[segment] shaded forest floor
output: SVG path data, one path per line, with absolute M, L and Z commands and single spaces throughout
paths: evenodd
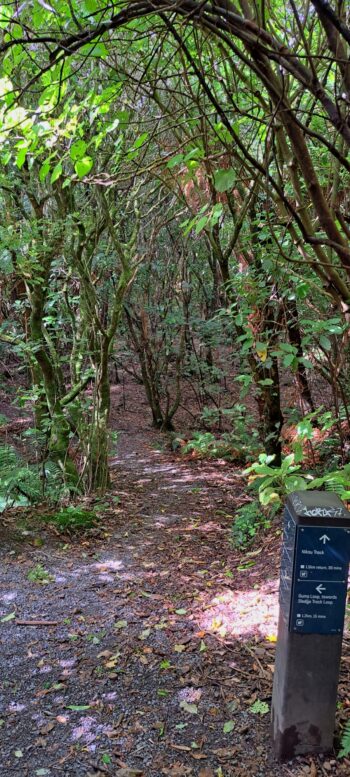
M 235 506 L 242 501 L 245 485 L 237 469 L 223 461 L 211 463 L 183 459 L 164 447 L 165 437 L 152 431 L 142 389 L 134 386 L 132 398 L 122 402 L 121 388 L 116 388 L 112 423 L 121 430 L 117 456 L 112 459 L 113 488 L 98 506 L 101 524 L 81 537 L 62 535 L 43 527 L 32 510 L 18 525 L 18 516 L 8 512 L 1 527 L 0 606 L 0 699 L 1 775 L 79 777 L 97 775 L 115 777 L 179 777 L 190 775 L 201 777 L 267 777 L 349 775 L 350 764 L 331 757 L 298 759 L 279 766 L 271 755 L 268 707 L 271 700 L 277 614 L 280 530 L 278 524 L 245 555 L 232 550 L 228 540 Z M 344 711 L 348 705 L 350 643 L 345 638 L 339 696 Z M 39 564 L 50 576 L 45 584 L 27 578 Z

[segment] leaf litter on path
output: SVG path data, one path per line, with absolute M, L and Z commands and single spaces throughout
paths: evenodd
M 104 528 L 100 537 L 87 532 L 82 539 L 57 537 L 47 529 L 43 546 L 23 541 L 19 547 L 7 532 L 1 545 L 0 591 L 1 689 L 3 698 L 2 755 L 4 775 L 22 767 L 34 775 L 138 777 L 232 777 L 284 777 L 309 775 L 347 775 L 348 765 L 329 758 L 330 768 L 325 771 L 322 759 L 299 758 L 287 765 L 277 765 L 271 753 L 268 710 L 271 696 L 278 580 L 279 537 L 272 534 L 260 541 L 253 566 L 240 571 L 242 558 L 229 544 L 231 515 L 243 488 L 233 467 L 216 467 L 214 462 L 182 461 L 172 453 L 156 452 L 152 444 L 158 435 L 148 430 L 123 435 L 112 473 L 115 491 L 105 498 L 109 510 L 100 513 Z M 34 586 L 27 578 L 28 569 L 41 564 L 53 578 L 49 586 Z M 345 638 L 339 698 L 346 703 L 350 645 Z M 129 411 L 122 422 L 135 424 L 135 414 Z M 142 481 L 142 491 L 135 490 L 136 481 Z

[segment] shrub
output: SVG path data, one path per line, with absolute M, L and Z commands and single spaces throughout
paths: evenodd
M 74 531 L 85 530 L 93 527 L 97 523 L 98 518 L 95 512 L 85 510 L 77 506 L 68 506 L 50 515 L 42 516 L 41 518 L 44 522 L 54 524 L 60 531 Z
M 244 505 L 237 510 L 231 532 L 232 544 L 237 548 L 245 548 L 252 542 L 257 532 L 262 528 L 267 529 L 270 525 L 270 520 L 266 517 L 260 504 L 255 500 Z

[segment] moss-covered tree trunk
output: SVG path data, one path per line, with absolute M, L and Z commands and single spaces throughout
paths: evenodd
M 45 402 L 47 406 L 49 417 L 48 444 L 48 457 L 59 465 L 68 487 L 75 487 L 79 479 L 78 471 L 71 457 L 69 449 L 70 441 L 70 426 L 65 415 L 62 404 L 61 383 L 60 377 L 56 375 L 55 368 L 48 352 L 43 333 L 43 322 L 45 299 L 45 276 L 32 287 L 27 290 L 31 306 L 30 325 L 30 342 L 33 356 L 42 375 L 42 384 L 45 394 Z M 43 420 L 43 416 L 39 417 Z

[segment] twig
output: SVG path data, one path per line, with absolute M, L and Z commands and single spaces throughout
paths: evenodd
M 60 624 L 56 621 L 33 620 L 17 620 L 16 619 L 15 624 L 21 626 L 56 626 Z

